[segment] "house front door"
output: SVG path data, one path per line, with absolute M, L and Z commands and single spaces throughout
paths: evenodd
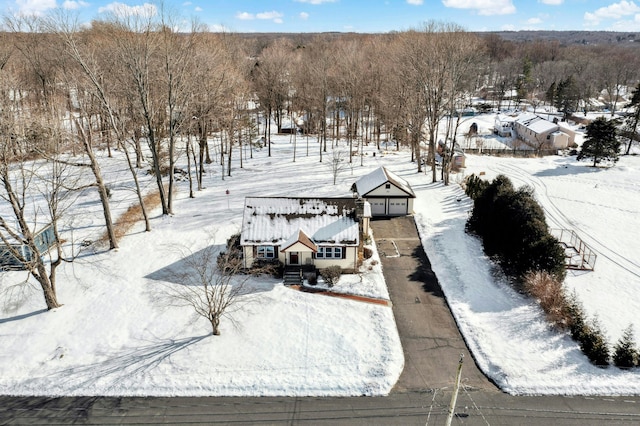
M 292 265 L 298 265 L 299 263 L 299 252 L 290 252 L 289 255 L 289 264 Z

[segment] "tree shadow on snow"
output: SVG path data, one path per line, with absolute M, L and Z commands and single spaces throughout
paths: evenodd
M 79 393 L 92 394 L 99 393 L 106 394 L 118 394 L 118 389 L 123 380 L 137 378 L 144 382 L 144 375 L 153 374 L 157 367 L 173 355 L 203 340 L 212 335 L 208 334 L 200 336 L 178 339 L 167 339 L 132 348 L 127 348 L 102 361 L 80 366 L 73 366 L 48 375 L 45 381 L 56 384 L 58 389 L 66 393 Z M 39 379 L 35 378 L 27 382 L 28 387 L 38 385 Z M 52 376 L 55 380 L 51 380 Z
M 541 177 L 555 177 L 573 175 L 597 173 L 608 169 L 609 167 L 601 166 L 603 167 L 592 167 L 592 160 L 585 160 L 585 162 L 583 165 L 571 164 L 566 164 L 560 165 L 555 168 L 542 170 L 535 173 L 534 172 L 534 176 Z
M 29 313 L 18 315 L 12 317 L 4 318 L 0 318 L 0 324 L 16 321 L 17 321 L 34 316 L 47 312 L 49 312 L 45 309 L 40 309 L 42 310 L 37 310 Z
M 164 267 L 145 276 L 144 278 L 165 283 L 169 283 L 181 285 L 201 285 L 201 282 L 196 278 L 198 273 L 202 271 L 201 267 L 206 261 L 212 268 L 216 268 L 215 262 L 219 253 L 225 250 L 225 245 L 219 244 L 204 248 L 196 252 L 181 252 L 182 258 Z M 243 272 L 237 274 L 237 279 L 231 279 L 231 285 L 242 283 L 242 288 L 239 293 L 240 295 L 272 291 L 277 281 L 266 277 L 249 277 Z M 191 279 L 185 280 L 185 274 L 189 275 Z

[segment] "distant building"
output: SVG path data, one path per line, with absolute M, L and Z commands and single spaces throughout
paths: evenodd
M 513 132 L 515 117 L 501 114 L 496 116 L 494 124 L 494 130 L 497 135 L 503 137 L 513 137 Z
M 22 242 L 13 240 L 4 244 L 0 243 L 0 269 L 25 269 L 26 265 L 34 259 L 34 254 L 30 247 Z M 34 237 L 35 244 L 40 254 L 44 254 L 52 247 L 56 244 L 56 241 L 53 226 L 49 224 L 36 233 Z
M 521 140 L 526 144 L 536 149 L 564 149 L 568 147 L 569 135 L 561 131 L 559 125 L 553 122 L 544 119 L 536 114 L 529 113 L 519 115 L 514 122 L 514 131 L 517 138 Z

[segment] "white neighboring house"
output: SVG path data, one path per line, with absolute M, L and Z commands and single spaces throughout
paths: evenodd
M 282 197 L 246 197 L 245 202 L 240 243 L 243 249 L 243 260 L 245 269 L 252 267 L 255 261 L 269 262 L 278 260 L 286 266 L 307 267 L 320 269 L 335 265 L 339 266 L 345 271 L 350 272 L 358 269 L 359 251 L 361 247 L 362 235 L 368 235 L 370 211 L 366 202 L 352 198 L 304 198 Z
M 569 143 L 570 136 L 563 132 L 557 124 L 544 119 L 536 114 L 530 113 L 526 113 L 521 115 L 514 121 L 514 128 L 516 136 L 526 144 L 536 149 L 547 149 L 551 148 L 560 149 L 566 149 Z
M 371 207 L 371 214 L 373 217 L 388 216 L 401 216 L 413 213 L 413 199 L 417 197 L 408 182 L 384 167 L 381 167 L 362 177 L 355 182 L 352 187 L 352 191 L 356 193 L 358 197 L 367 200 Z
M 495 133 L 502 137 L 513 137 L 513 133 L 514 123 L 516 119 L 515 117 L 501 114 L 498 114 L 495 119 L 494 123 L 494 127 Z

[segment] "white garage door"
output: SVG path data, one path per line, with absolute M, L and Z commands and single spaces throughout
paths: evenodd
M 395 199 L 391 198 L 390 200 L 389 198 L 389 215 L 406 215 L 407 213 L 407 199 Z
M 371 206 L 371 212 L 372 216 L 382 216 L 386 215 L 386 199 L 382 198 L 373 198 L 368 200 Z

